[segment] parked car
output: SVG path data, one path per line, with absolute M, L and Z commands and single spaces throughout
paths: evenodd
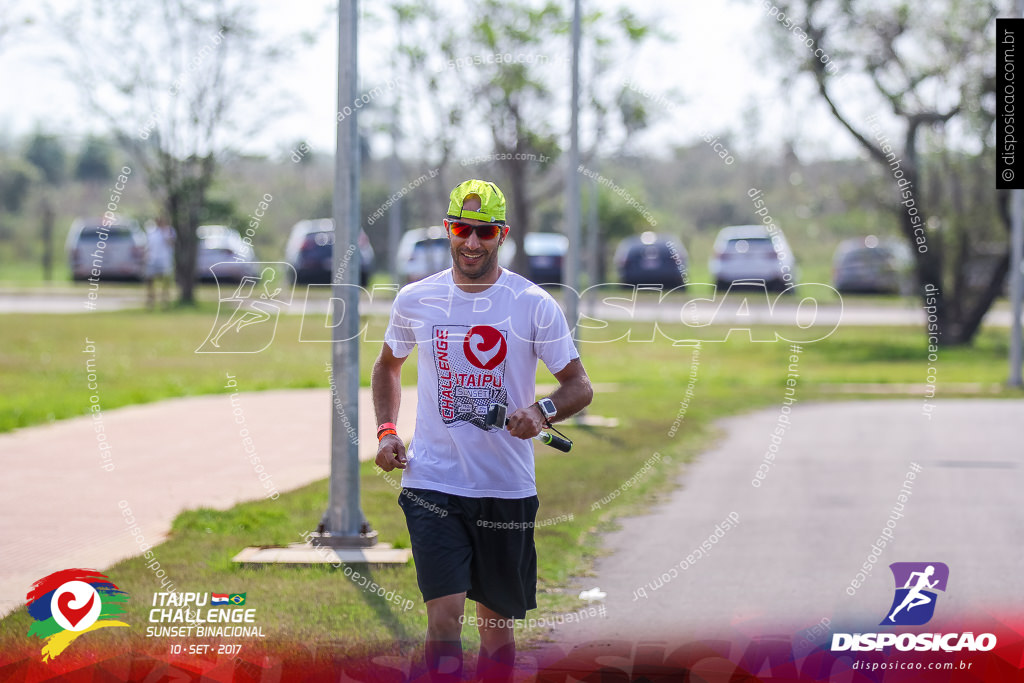
M 286 245 L 285 260 L 295 269 L 295 284 L 328 284 L 332 282 L 334 234 L 334 227 L 332 218 L 323 218 L 298 221 L 293 227 Z M 365 288 L 373 271 L 375 254 L 364 231 L 361 228 L 357 240 L 359 256 L 359 284 Z
M 688 254 L 684 246 L 673 237 L 648 231 L 638 236 L 628 237 L 621 242 L 615 252 L 614 259 L 620 282 L 629 285 L 661 285 L 666 291 L 685 285 L 688 266 Z
M 198 243 L 195 274 L 197 279 L 202 282 L 218 280 L 222 282 L 239 282 L 245 277 L 258 277 L 258 272 L 253 248 L 245 242 L 236 230 L 220 225 L 204 225 L 197 228 Z
M 769 289 L 784 290 L 797 284 L 797 276 L 795 258 L 781 230 L 770 233 L 766 225 L 755 225 L 726 226 L 720 230 L 714 243 L 712 256 L 709 261 L 709 269 L 718 289 L 726 289 L 734 283 L 755 285 L 761 283 Z
M 102 220 L 76 219 L 70 227 L 65 247 L 73 280 L 80 281 L 93 277 L 93 268 L 100 272 L 96 279 L 113 280 L 143 280 L 145 276 L 147 238 L 145 233 L 134 220 L 118 218 L 105 227 Z
M 524 249 L 527 255 L 528 265 L 527 279 L 539 284 L 554 283 L 561 283 L 563 279 L 563 268 L 564 260 L 568 250 L 569 242 L 566 236 L 556 233 L 531 232 L 526 235 L 524 241 Z
M 417 281 L 452 266 L 452 262 L 447 234 L 444 226 L 431 226 L 424 228 L 414 228 L 405 232 L 399 242 L 397 249 L 397 266 L 402 285 Z
M 442 226 L 431 226 L 424 228 L 413 228 L 404 233 L 397 248 L 397 255 L 400 284 L 406 284 L 420 280 L 448 268 L 452 267 L 450 244 L 446 229 Z M 510 267 L 516 252 L 516 245 L 512 239 L 506 239 L 499 251 L 499 266 Z
M 837 248 L 833 260 L 833 285 L 840 293 L 883 293 L 908 294 L 912 289 L 912 262 L 910 250 L 904 243 L 893 240 L 881 240 L 872 234 L 866 237 L 843 240 Z

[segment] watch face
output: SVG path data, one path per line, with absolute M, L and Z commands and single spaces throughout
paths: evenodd
M 543 399 L 538 402 L 540 407 L 542 411 L 546 417 L 550 417 L 554 416 L 557 412 L 553 402 L 549 399 Z

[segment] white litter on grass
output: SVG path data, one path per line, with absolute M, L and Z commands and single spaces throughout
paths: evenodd
M 603 600 L 608 594 L 602 591 L 601 591 L 599 587 L 595 587 L 589 590 L 583 591 L 579 594 L 579 598 L 589 602 Z

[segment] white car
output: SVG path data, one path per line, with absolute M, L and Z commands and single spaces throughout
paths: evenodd
M 721 229 L 714 243 L 714 252 L 709 262 L 709 269 L 718 289 L 724 290 L 734 283 L 753 285 L 761 283 L 768 289 L 784 290 L 797 285 L 796 263 L 791 249 L 782 232 L 777 228 L 770 232 L 767 226 L 757 224 L 725 227 Z

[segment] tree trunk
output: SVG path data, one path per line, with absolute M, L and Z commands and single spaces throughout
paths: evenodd
M 514 150 L 509 156 L 513 157 L 505 162 L 506 170 L 510 186 L 511 204 L 508 208 L 508 221 L 511 225 L 511 233 L 516 245 L 516 254 L 513 261 L 512 270 L 525 277 L 528 275 L 527 256 L 525 249 L 525 236 L 529 231 L 530 210 L 528 205 L 526 167 L 525 161 L 515 159 L 516 154 Z
M 989 280 L 985 289 L 972 303 L 960 319 L 951 326 L 950 335 L 954 338 L 950 345 L 969 344 L 979 330 L 984 317 L 996 298 L 1002 293 L 1003 285 L 1010 266 L 1010 253 L 1006 252 L 1000 259 Z
M 607 259 L 606 251 L 607 247 L 607 235 L 599 229 L 598 234 L 598 239 L 597 260 L 595 269 L 596 277 L 596 281 L 590 285 L 599 284 L 603 284 L 608 282 L 606 265 Z
M 967 308 L 963 318 L 952 332 L 954 337 L 953 344 L 963 344 L 970 343 L 978 331 L 985 315 L 988 311 L 996 298 L 1001 294 L 1005 280 L 1011 266 L 1010 259 L 1010 249 L 1000 258 L 985 288 L 971 306 Z M 1010 211 L 1010 191 L 999 191 L 997 201 L 999 216 L 1009 236 L 1012 231 L 1012 227 Z
M 213 157 L 205 157 L 197 160 L 193 159 L 181 163 L 180 178 L 176 191 L 172 192 L 168 202 L 168 208 L 177 232 L 177 241 L 175 249 L 175 264 L 176 280 L 180 290 L 178 303 L 182 306 L 192 306 L 196 305 L 195 290 L 196 279 L 195 272 L 197 259 L 198 241 L 197 230 L 200 222 L 202 209 L 205 203 L 205 194 L 212 182 L 214 165 Z
M 197 230 L 199 223 L 202 198 L 194 191 L 185 193 L 184 197 L 179 198 L 175 215 L 175 226 L 178 232 L 178 240 L 175 251 L 175 265 L 179 290 L 179 305 L 192 306 L 196 305 L 195 292 L 196 279 L 195 274 L 198 244 Z
M 41 236 L 43 249 L 42 256 L 42 265 L 44 280 L 48 282 L 52 281 L 53 277 L 53 250 L 52 239 L 54 224 L 54 211 L 49 196 L 45 196 L 42 201 L 41 212 Z

